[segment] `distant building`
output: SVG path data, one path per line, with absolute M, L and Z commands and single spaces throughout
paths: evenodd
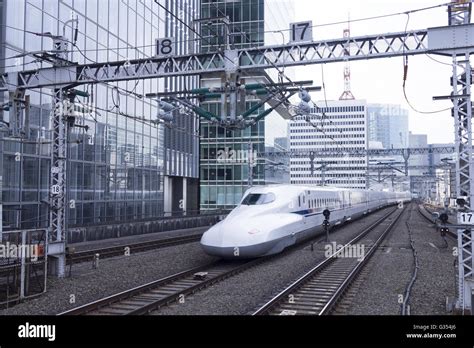
M 411 154 L 409 158 L 409 174 L 411 182 L 411 191 L 419 194 L 421 198 L 434 197 L 435 193 L 435 185 L 434 180 L 429 180 L 430 172 L 428 154 Z M 428 147 L 426 134 L 414 134 L 410 131 L 409 136 L 409 148 L 426 148 Z
M 288 156 L 278 156 L 278 152 L 285 152 L 289 150 L 290 146 L 289 137 L 279 137 L 274 139 L 274 146 L 269 146 L 265 147 L 265 151 L 268 156 L 266 156 L 265 167 L 265 178 L 266 184 L 286 184 L 290 183 L 290 160 Z
M 367 156 L 353 157 L 348 151 L 358 149 L 366 150 L 368 146 L 367 130 L 367 103 L 362 100 L 327 101 L 327 107 L 312 110 L 312 113 L 325 113 L 326 117 L 322 119 L 318 116 L 310 116 L 311 121 L 318 129 L 306 122 L 304 117 L 300 116 L 295 118 L 290 124 L 290 150 L 316 151 L 324 149 L 347 150 L 348 154 L 334 158 L 314 158 L 313 174 L 311 172 L 310 158 L 290 158 L 290 179 L 292 184 L 308 184 L 327 185 L 339 187 L 358 188 L 366 188 Z M 319 105 L 325 105 L 325 102 L 320 102 Z
M 409 159 L 409 166 L 418 168 L 413 168 L 409 170 L 410 175 L 423 176 L 425 172 L 429 172 L 429 165 L 428 154 L 413 155 L 412 154 Z M 409 148 L 428 148 L 427 139 L 427 134 L 413 134 L 411 131 L 409 134 Z
M 290 144 L 289 137 L 279 137 L 274 139 L 274 144 L 275 148 L 278 148 L 285 151 L 289 150 L 290 146 Z
M 381 142 L 384 148 L 407 148 L 409 140 L 408 119 L 408 110 L 404 109 L 399 105 L 387 104 L 367 104 L 368 116 L 368 135 L 370 141 L 377 141 Z
M 237 205 L 250 185 L 256 186 L 266 184 L 266 167 L 267 161 L 262 155 L 265 151 L 265 142 L 273 143 L 274 131 L 282 127 L 269 127 L 269 122 L 276 122 L 280 125 L 286 125 L 285 121 L 275 112 L 250 127 L 243 129 L 224 128 L 205 120 L 200 120 L 200 210 L 217 209 L 231 209 Z M 202 18 L 227 16 L 230 21 L 228 28 L 231 33 L 230 45 L 235 48 L 247 48 L 282 43 L 282 35 L 274 31 L 291 22 L 295 7 L 287 0 L 239 0 L 225 1 L 203 0 L 201 4 Z M 216 51 L 224 46 L 223 24 L 215 21 L 201 26 L 201 35 L 207 39 L 202 41 L 201 52 Z M 248 73 L 241 73 L 241 83 L 270 83 L 272 77 L 263 72 L 254 72 L 250 77 Z M 207 100 L 200 105 L 213 114 L 223 116 L 224 110 L 221 97 Z M 217 87 L 222 85 L 222 76 L 219 74 L 201 79 L 201 87 Z M 245 102 L 245 109 L 248 110 L 260 102 L 259 97 L 247 96 Z M 267 106 L 263 106 L 247 117 L 254 118 L 265 110 Z M 250 151 L 255 161 L 251 166 L 246 157 Z M 289 32 L 283 33 L 284 41 L 289 42 Z M 279 136 L 283 136 L 286 132 L 274 132 Z

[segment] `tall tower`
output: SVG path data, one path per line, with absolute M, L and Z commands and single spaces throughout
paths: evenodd
M 348 26 L 347 28 L 343 30 L 343 37 L 348 40 L 347 41 L 344 46 L 345 65 L 344 70 L 344 91 L 340 97 L 339 99 L 342 100 L 354 100 L 355 98 L 351 91 L 350 79 L 351 77 L 350 68 L 350 64 L 347 58 L 350 54 L 350 20 L 348 20 Z

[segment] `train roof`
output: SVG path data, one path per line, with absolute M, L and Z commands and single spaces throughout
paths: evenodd
M 313 190 L 317 189 L 318 191 L 333 192 L 373 192 L 396 193 L 408 193 L 408 191 L 396 191 L 398 192 L 390 191 L 383 191 L 373 190 L 359 189 L 343 188 L 331 186 L 304 185 L 298 184 L 268 184 L 270 185 L 254 186 L 248 189 L 257 192 L 269 192 L 276 189 L 279 191 L 282 190 Z

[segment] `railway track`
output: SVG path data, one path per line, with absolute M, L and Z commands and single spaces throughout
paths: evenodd
M 137 287 L 84 305 L 59 314 L 60 315 L 145 315 L 171 303 L 175 303 L 189 295 L 264 262 L 277 257 L 281 257 L 296 248 L 303 248 L 315 241 L 313 239 L 286 249 L 286 250 L 279 254 L 247 261 L 242 260 L 238 261 L 217 261 L 213 263 L 184 271 Z M 380 223 L 397 210 L 397 209 L 391 211 L 378 220 L 376 224 Z M 321 237 L 317 239 L 318 242 L 326 238 Z
M 73 264 L 88 261 L 92 261 L 98 253 L 100 259 L 123 255 L 127 252 L 131 254 L 133 253 L 156 249 L 176 245 L 189 243 L 199 241 L 203 234 L 195 234 L 193 235 L 188 235 L 157 240 L 110 247 L 104 248 L 94 249 L 71 253 L 67 253 L 67 264 Z
M 319 315 L 328 314 L 334 307 L 349 286 L 374 253 L 384 239 L 397 223 L 406 209 L 406 205 L 403 210 L 397 216 L 395 209 L 364 230 L 340 249 L 334 252 L 327 258 L 294 282 L 256 311 L 252 315 Z M 357 243 L 368 247 L 360 261 L 354 257 L 340 257 Z M 396 217 L 389 221 L 394 214 Z M 384 223 L 390 222 L 385 227 Z
M 170 303 L 178 301 L 186 296 L 213 284 L 243 271 L 264 261 L 264 258 L 249 261 L 233 262 L 229 262 L 217 261 L 208 265 L 190 269 L 132 289 L 113 295 L 71 310 L 58 314 L 60 315 L 144 315 Z
M 418 209 L 417 209 L 420 215 L 426 220 L 434 224 L 434 221 L 432 217 L 427 215 L 428 213 L 428 211 L 420 204 L 418 204 Z
M 418 205 L 418 212 L 424 219 L 428 221 L 432 224 L 434 228 L 437 228 L 435 220 L 431 217 L 427 215 L 429 212 L 426 208 L 421 205 Z M 455 231 L 451 228 L 450 227 L 448 234 L 450 237 L 457 239 L 457 235 Z

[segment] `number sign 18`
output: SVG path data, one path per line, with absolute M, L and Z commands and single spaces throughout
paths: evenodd
M 175 46 L 174 38 L 172 37 L 168 37 L 170 38 L 164 38 L 156 39 L 156 56 L 163 56 L 172 55 L 174 54 Z

